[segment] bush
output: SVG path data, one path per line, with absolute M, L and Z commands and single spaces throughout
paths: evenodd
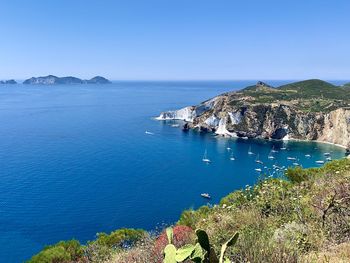
M 45 247 L 41 252 L 31 258 L 27 263 L 49 263 L 72 262 L 72 261 L 76 262 L 83 258 L 83 249 L 78 240 L 71 240 L 69 241 L 62 241 L 54 245 Z
M 190 227 L 193 229 L 195 229 L 198 221 L 203 219 L 207 217 L 209 212 L 210 212 L 210 208 L 207 206 L 202 206 L 196 210 L 190 209 L 183 211 L 178 222 L 177 223 L 178 225 L 182 225 Z
M 285 175 L 290 182 L 295 183 L 300 183 L 309 179 L 312 173 L 310 173 L 308 169 L 303 169 L 300 167 L 296 167 L 292 168 L 288 168 L 288 169 L 285 173 Z
M 102 233 L 98 233 L 97 235 L 97 239 L 95 242 L 100 245 L 103 245 L 110 248 L 124 247 L 128 247 L 145 236 L 146 234 L 147 233 L 143 230 L 139 229 L 132 229 L 124 228 L 111 232 L 110 234 Z

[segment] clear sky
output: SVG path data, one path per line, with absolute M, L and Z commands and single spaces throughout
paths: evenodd
M 119 1 L 97 0 L 93 1 L 85 0 L 0 0 L 0 79 L 12 78 L 19 79 L 42 75 L 52 74 L 60 76 L 71 75 L 84 78 L 100 75 L 113 79 L 145 80 L 170 79 L 302 79 L 311 78 L 334 79 L 350 79 L 350 1 L 346 0 L 226 0 L 131 0 Z

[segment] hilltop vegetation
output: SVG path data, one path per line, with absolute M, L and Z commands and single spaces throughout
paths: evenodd
M 212 207 L 204 206 L 196 210 L 185 210 L 174 228 L 174 245 L 178 248 L 186 244 L 195 244 L 196 240 L 194 230 L 199 228 L 205 230 L 208 234 L 213 248 L 219 254 L 222 244 L 238 230 L 239 238 L 235 246 L 227 248 L 226 255 L 231 261 L 242 262 L 350 262 L 350 159 L 329 162 L 320 168 L 305 169 L 299 168 L 288 169 L 284 178 L 262 177 L 255 186 L 248 186 L 244 189 L 236 191 L 223 198 L 219 204 Z M 114 232 L 109 235 L 105 234 L 99 235 L 96 241 L 89 242 L 87 246 L 79 246 L 74 242 L 59 243 L 44 250 L 32 258 L 31 263 L 40 262 L 107 262 L 130 263 L 163 262 L 163 251 L 167 243 L 166 235 L 162 233 L 158 235 L 152 235 L 141 230 L 122 229 Z
M 312 112 L 328 112 L 335 109 L 343 107 L 349 107 L 350 103 L 350 90 L 343 86 L 339 87 L 324 81 L 316 79 L 310 79 L 312 80 L 307 80 L 288 84 L 275 88 L 263 82 L 258 82 L 256 85 L 248 87 L 240 91 L 229 93 L 230 105 L 243 105 L 247 102 L 256 103 L 280 103 L 293 106 L 303 111 Z M 243 103 L 242 101 L 242 97 L 246 97 Z

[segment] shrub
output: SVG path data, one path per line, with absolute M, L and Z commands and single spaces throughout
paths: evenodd
M 207 217 L 209 212 L 210 212 L 210 208 L 207 206 L 202 206 L 196 210 L 190 209 L 183 211 L 178 222 L 177 223 L 178 225 L 182 225 L 190 227 L 195 230 L 197 222 Z
M 293 183 L 300 183 L 304 181 L 308 180 L 311 174 L 307 169 L 303 169 L 300 167 L 295 167 L 293 168 L 288 168 L 288 169 L 285 173 L 285 175 L 289 181 L 290 181 Z
M 41 252 L 31 258 L 27 263 L 52 263 L 69 262 L 73 261 L 76 262 L 83 258 L 83 249 L 78 240 L 71 240 L 69 241 L 62 241 L 54 245 L 45 247 Z
M 132 245 L 134 243 L 142 238 L 146 235 L 146 231 L 139 229 L 132 229 L 124 228 L 112 232 L 109 234 L 103 233 L 99 233 L 97 234 L 97 238 L 95 242 L 100 245 L 103 245 L 110 248 L 115 248 L 125 246 L 127 247 Z

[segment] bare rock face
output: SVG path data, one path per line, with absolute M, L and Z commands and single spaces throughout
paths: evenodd
M 337 144 L 345 146 L 350 148 L 350 109 L 341 108 L 331 112 L 325 116 L 324 121 L 324 125 L 321 133 L 318 139 L 319 140 Z
M 346 147 L 350 147 L 350 107 L 339 107 L 332 110 L 316 111 L 301 109 L 300 105 L 308 105 L 311 103 L 319 104 L 315 99 L 300 99 L 293 101 L 286 99 L 267 102 L 261 97 L 267 94 L 273 94 L 273 96 L 284 97 L 286 92 L 281 95 L 279 90 L 259 81 L 256 86 L 247 88 L 249 92 L 241 91 L 223 94 L 196 106 L 187 107 L 177 111 L 163 112 L 157 119 L 179 119 L 187 121 L 186 128 L 197 129 L 202 132 L 214 132 L 219 135 L 226 136 L 233 136 L 253 138 L 289 140 L 288 139 L 314 140 L 338 144 Z M 291 93 L 294 97 L 296 93 Z M 340 105 L 344 105 L 343 101 Z

